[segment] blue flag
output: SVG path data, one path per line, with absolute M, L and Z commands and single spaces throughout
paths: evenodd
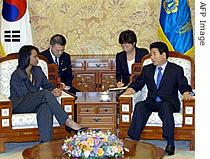
M 170 51 L 175 51 L 179 52 L 183 54 L 192 55 L 194 52 L 193 36 L 193 32 L 191 20 L 190 9 L 187 0 L 162 0 L 161 6 L 160 17 L 159 22 L 160 20 L 160 36 L 161 40 L 162 40 L 168 44 Z

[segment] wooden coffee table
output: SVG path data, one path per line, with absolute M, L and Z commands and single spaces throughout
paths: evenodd
M 65 159 L 64 155 L 63 157 L 63 152 L 61 148 L 64 140 L 63 139 L 61 140 L 56 140 L 49 142 L 41 144 L 39 144 L 29 148 L 27 148 L 23 151 L 22 155 L 24 159 Z M 136 159 L 159 159 L 163 158 L 165 151 L 162 149 L 151 144 L 143 142 L 137 142 L 128 140 L 124 140 L 125 147 L 129 149 L 129 153 L 125 151 L 125 157 L 123 158 Z
M 88 127 L 93 129 L 108 130 L 114 133 L 115 134 L 117 134 L 117 120 L 116 122 L 117 116 L 116 118 L 117 110 L 117 105 L 118 103 L 116 99 L 116 93 L 114 92 L 109 92 L 108 94 L 109 100 L 105 101 L 104 101 L 100 98 L 102 97 L 100 92 L 77 92 L 77 97 L 78 97 L 75 103 L 77 110 L 77 123 L 84 127 Z

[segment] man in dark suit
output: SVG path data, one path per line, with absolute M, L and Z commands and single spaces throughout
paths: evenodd
M 119 36 L 119 43 L 121 44 L 123 51 L 116 54 L 116 73 L 117 87 L 126 86 L 127 86 L 130 81 L 131 69 L 132 64 L 137 62 L 141 62 L 142 57 L 148 54 L 149 54 L 148 50 L 144 48 L 140 48 L 136 47 L 137 39 L 136 35 L 133 31 L 129 30 L 128 30 L 121 32 Z
M 143 67 L 141 74 L 129 87 L 124 94 L 132 94 L 142 89 L 145 84 L 147 85 L 148 91 L 147 97 L 145 101 L 138 102 L 135 107 L 132 119 L 128 132 L 129 137 L 134 140 L 140 140 L 140 135 L 144 128 L 146 124 L 148 119 L 152 112 L 158 112 L 158 114 L 163 123 L 162 129 L 163 131 L 163 136 L 167 141 L 167 145 L 165 150 L 168 155 L 173 155 L 175 150 L 174 141 L 174 123 L 173 112 L 180 112 L 180 102 L 178 98 L 178 89 L 183 96 L 183 99 L 191 99 L 192 97 L 190 93 L 192 90 L 191 86 L 188 83 L 187 79 L 184 75 L 183 68 L 171 62 L 167 61 L 169 54 L 168 48 L 166 44 L 162 42 L 155 42 L 150 45 L 150 51 L 152 63 Z
M 72 82 L 73 78 L 72 72 L 71 59 L 69 54 L 65 52 L 64 51 L 66 43 L 66 40 L 64 36 L 59 34 L 55 34 L 57 35 L 52 36 L 50 40 L 50 48 L 40 53 L 48 59 L 49 63 L 50 64 L 54 63 L 58 65 L 59 73 L 59 77 L 61 78 L 61 82 L 65 84 L 65 88 L 64 89 L 71 93 L 75 94 L 80 90 L 78 90 L 72 86 Z

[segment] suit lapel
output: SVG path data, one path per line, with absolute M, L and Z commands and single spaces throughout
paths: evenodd
M 59 67 L 61 67 L 61 69 L 64 63 L 64 59 L 62 55 L 59 57 Z
M 121 61 L 124 63 L 123 65 L 126 70 L 126 72 L 129 72 L 128 69 L 127 56 L 126 52 L 123 52 L 123 58 L 125 58 Z
M 50 52 L 50 50 L 48 50 L 48 57 L 49 63 L 55 63 L 55 62 Z
M 156 84 L 154 78 L 154 77 L 156 66 L 152 65 L 150 72 L 149 70 L 150 74 L 150 75 L 153 87 L 157 89 Z
M 160 84 L 159 89 L 160 89 L 162 85 L 163 85 L 167 78 L 170 71 L 170 66 L 169 62 L 168 62 L 164 71 Z
M 140 59 L 139 55 L 140 57 L 140 52 L 139 54 L 136 47 L 135 50 L 135 63 L 136 63 L 141 61 L 137 61 Z
M 39 87 L 40 81 L 39 77 L 41 76 L 38 76 L 34 68 L 32 70 L 33 80 L 35 83 L 34 84 L 36 85 L 33 85 L 34 87 L 39 88 L 40 86 Z

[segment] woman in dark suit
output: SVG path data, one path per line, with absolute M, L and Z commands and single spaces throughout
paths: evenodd
M 143 56 L 149 54 L 148 50 L 144 48 L 137 48 L 136 46 L 137 40 L 136 36 L 134 32 L 130 30 L 126 30 L 126 31 L 121 32 L 119 38 L 119 43 L 120 43 L 123 50 L 122 52 L 116 54 L 116 73 L 117 87 L 120 87 L 128 85 L 131 73 L 131 67 L 133 63 L 140 62 Z
M 80 125 L 76 123 L 68 117 L 67 113 L 63 110 L 55 97 L 60 96 L 62 92 L 62 89 L 57 88 L 52 84 L 48 82 L 47 78 L 42 70 L 40 66 L 37 66 L 38 60 L 38 55 L 39 51 L 36 47 L 29 45 L 25 45 L 19 50 L 18 63 L 17 69 L 13 73 L 11 77 L 10 84 L 10 100 L 12 101 L 13 109 L 13 113 L 26 113 L 37 112 L 37 119 L 38 127 L 40 134 L 40 142 L 45 142 L 50 141 L 52 137 L 53 116 L 54 114 L 60 125 L 65 124 L 67 129 L 75 131 L 75 132 L 84 130 Z M 39 89 L 42 88 L 42 90 Z

